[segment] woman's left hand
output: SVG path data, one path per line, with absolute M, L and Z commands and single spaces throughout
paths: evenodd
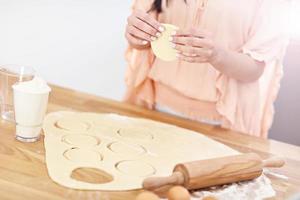
M 192 27 L 192 29 L 180 31 L 180 30 L 171 36 L 170 40 L 173 44 L 173 46 L 177 51 L 178 52 L 177 57 L 181 60 L 185 60 L 183 61 L 194 63 L 199 63 L 210 62 L 215 58 L 218 53 L 218 49 L 216 44 L 214 42 L 210 33 L 201 30 L 193 29 Z

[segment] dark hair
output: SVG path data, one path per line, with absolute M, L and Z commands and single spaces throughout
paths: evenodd
M 157 13 L 161 13 L 163 11 L 162 8 L 162 1 L 164 0 L 154 0 L 154 1 L 150 10 L 148 11 L 156 11 Z M 166 4 L 168 5 L 169 0 L 166 0 Z M 185 2 L 187 1 L 185 0 L 184 0 Z

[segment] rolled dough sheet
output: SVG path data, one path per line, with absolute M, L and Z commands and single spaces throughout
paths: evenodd
M 176 53 L 175 49 L 172 48 L 171 44 L 172 44 L 169 40 L 169 39 L 171 35 L 174 31 L 178 30 L 178 27 L 175 26 L 170 24 L 162 24 L 165 28 L 165 30 L 159 38 L 151 43 L 151 47 L 155 55 L 162 60 L 167 61 L 171 61 L 176 60 Z
M 48 173 L 52 180 L 61 185 L 71 188 L 85 190 L 122 191 L 141 189 L 143 180 L 147 177 L 154 176 L 167 176 L 171 174 L 175 165 L 182 162 L 213 158 L 238 154 L 240 153 L 199 133 L 171 125 L 140 118 L 133 118 L 112 114 L 81 113 L 63 112 L 50 113 L 46 116 L 43 127 L 45 136 L 44 142 L 46 151 L 46 161 Z M 114 178 L 111 182 L 100 184 L 88 183 L 71 178 L 72 171 L 79 168 L 94 168 L 104 171 Z

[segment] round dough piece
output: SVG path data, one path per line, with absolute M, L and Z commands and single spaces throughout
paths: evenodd
M 79 119 L 73 119 L 63 118 L 59 120 L 55 123 L 55 126 L 60 129 L 67 130 L 65 131 L 80 132 L 85 132 L 90 128 L 90 124 L 86 122 L 78 120 Z
M 62 138 L 62 142 L 67 143 L 65 144 L 73 145 L 77 147 L 92 147 L 100 144 L 100 140 L 97 137 L 89 135 L 81 134 L 68 134 L 70 135 L 66 135 Z
M 72 161 L 83 163 L 89 163 L 97 161 L 102 161 L 103 159 L 102 155 L 99 152 L 91 150 L 85 149 L 76 148 L 72 148 L 64 152 L 64 157 L 69 160 Z
M 165 28 L 165 30 L 159 38 L 151 43 L 151 47 L 153 51 L 156 56 L 157 57 L 164 61 L 172 61 L 177 59 L 176 56 L 176 50 L 172 48 L 171 44 L 172 44 L 169 40 L 169 39 L 171 35 L 174 31 L 178 30 L 178 27 L 175 26 L 170 24 L 162 24 Z
M 132 176 L 145 177 L 155 174 L 155 169 L 150 165 L 146 163 L 139 161 L 122 161 L 118 163 L 117 162 L 116 169 L 119 171 L 124 174 Z
M 109 143 L 108 148 L 109 150 L 120 155 L 124 155 L 137 156 L 141 155 L 145 153 L 147 153 L 146 152 L 145 148 L 140 145 L 135 145 L 124 143 L 118 142 L 114 142 L 110 144 Z

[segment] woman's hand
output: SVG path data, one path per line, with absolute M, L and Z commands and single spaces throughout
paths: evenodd
M 205 32 L 199 30 L 191 29 L 187 31 L 179 31 L 169 39 L 174 43 L 174 48 L 178 51 L 178 55 L 179 59 L 189 62 L 196 63 L 202 63 L 206 62 L 210 63 L 213 67 L 222 73 L 230 77 L 242 82 L 252 82 L 258 80 L 264 72 L 265 63 L 261 61 L 254 60 L 251 56 L 241 53 L 224 49 L 217 45 L 213 40 L 210 33 Z
M 179 59 L 189 62 L 196 63 L 210 62 L 214 59 L 215 59 L 218 54 L 218 49 L 212 38 L 210 33 L 192 28 L 188 30 L 178 31 L 175 33 L 173 35 L 170 39 L 171 42 L 173 42 L 173 47 L 178 51 L 177 55 Z
M 125 36 L 130 44 L 131 46 L 138 48 L 148 47 L 150 42 L 156 40 L 162 34 L 160 33 L 164 31 L 164 29 L 160 24 L 160 23 L 147 13 L 143 11 L 139 10 L 135 10 L 128 18 L 128 24 L 127 24 Z

